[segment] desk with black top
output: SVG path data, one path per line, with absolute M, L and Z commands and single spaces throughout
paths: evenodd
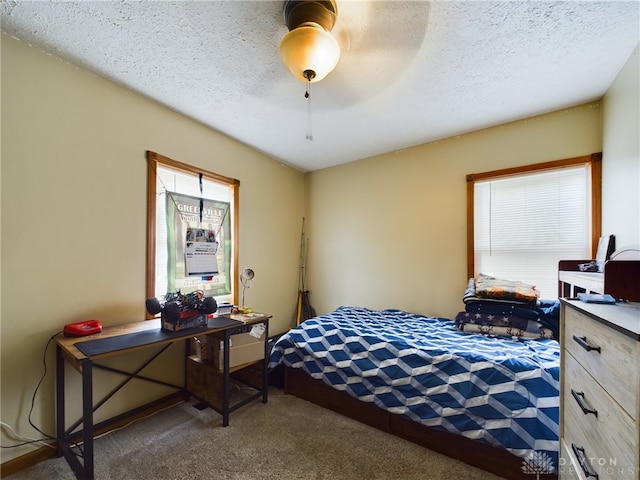
M 186 376 L 184 385 L 177 385 L 140 375 L 141 371 L 151 363 L 173 344 L 183 342 L 185 361 L 191 352 L 191 339 L 195 336 L 214 334 L 222 337 L 224 344 L 223 367 L 220 373 L 222 386 L 222 399 L 221 408 L 214 408 L 223 416 L 223 426 L 229 425 L 229 413 L 261 395 L 263 404 L 268 402 L 268 325 L 271 315 L 255 314 L 243 321 L 234 320 L 228 316 L 222 315 L 209 319 L 206 327 L 175 332 L 160 329 L 160 319 L 137 322 L 106 328 L 100 333 L 82 337 L 71 337 L 61 336 L 56 338 L 56 433 L 59 456 L 64 456 L 77 478 L 83 480 L 94 479 L 94 458 L 93 441 L 94 431 L 105 428 L 156 404 L 166 401 L 168 397 L 146 404 L 97 424 L 93 423 L 93 413 L 131 380 L 136 378 L 174 388 L 186 399 L 192 394 L 186 389 Z M 261 324 L 265 325 L 264 340 L 264 358 L 247 366 L 261 363 L 261 388 L 257 389 L 255 394 L 245 398 L 237 404 L 231 405 L 229 388 L 231 375 L 229 365 L 230 339 L 234 333 L 246 330 L 247 325 Z M 65 416 L 65 361 L 82 375 L 82 418 L 67 427 Z M 124 353 L 151 348 L 155 350 L 147 361 L 131 372 L 124 371 L 96 363 L 100 359 Z M 99 401 L 94 404 L 93 393 L 93 368 L 109 371 L 127 377 Z M 81 449 L 76 446 L 80 443 L 84 444 Z

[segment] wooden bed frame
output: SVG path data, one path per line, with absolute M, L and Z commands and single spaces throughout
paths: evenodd
M 285 367 L 284 374 L 284 388 L 285 392 L 346 416 L 455 459 L 510 480 L 534 480 L 535 474 L 523 472 L 523 459 L 514 455 L 503 449 L 495 447 L 448 432 L 434 429 L 415 422 L 404 416 L 391 413 L 372 404 L 360 401 L 344 392 L 335 389 L 318 380 L 312 378 L 301 369 Z M 539 475 L 546 480 L 558 479 L 557 474 Z

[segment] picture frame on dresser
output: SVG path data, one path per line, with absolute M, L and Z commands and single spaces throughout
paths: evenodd
M 595 261 L 597 268 L 597 272 L 603 272 L 605 263 L 615 251 L 615 235 L 607 235 L 599 238 Z

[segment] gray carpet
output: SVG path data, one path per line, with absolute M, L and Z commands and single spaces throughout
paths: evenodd
M 318 480 L 357 479 L 450 480 L 500 479 L 495 476 L 294 397 L 286 395 L 276 389 L 271 391 L 267 405 L 256 401 L 232 413 L 229 427 L 221 427 L 221 416 L 210 409 L 199 411 L 189 403 L 178 405 L 95 440 L 95 471 L 97 480 L 158 479 Z M 75 479 L 64 459 L 51 459 L 6 478 L 13 480 Z

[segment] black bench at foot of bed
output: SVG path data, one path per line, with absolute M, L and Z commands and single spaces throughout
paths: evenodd
M 374 405 L 356 399 L 327 385 L 320 380 L 315 380 L 300 369 L 285 367 L 285 392 L 341 414 L 381 430 L 486 471 L 510 480 L 532 480 L 532 475 L 523 472 L 523 459 L 504 450 L 451 433 L 430 428 L 413 421 L 401 415 L 393 414 Z M 557 474 L 541 474 L 540 478 L 547 480 L 557 480 Z

